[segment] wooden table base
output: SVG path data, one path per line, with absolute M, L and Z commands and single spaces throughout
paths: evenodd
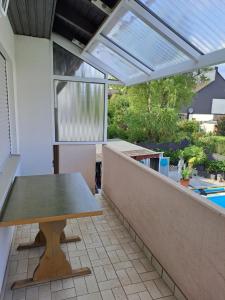
M 29 243 L 25 243 L 21 244 L 17 247 L 17 251 L 18 251 L 35 248 L 45 246 L 46 244 L 46 240 L 44 236 L 44 235 L 40 229 L 39 231 L 35 238 L 34 242 Z M 64 231 L 63 231 L 60 238 L 60 243 L 66 243 L 77 242 L 81 240 L 82 239 L 78 236 L 74 236 L 69 238 L 66 238 Z
M 88 268 L 81 268 L 73 271 L 70 264 L 67 260 L 65 255 L 61 249 L 60 245 L 60 241 L 64 227 L 66 226 L 66 222 L 64 219 L 63 221 L 59 221 L 44 223 L 40 223 L 40 229 L 44 236 L 46 240 L 46 248 L 43 254 L 40 258 L 39 264 L 35 270 L 32 278 L 24 280 L 20 280 L 13 283 L 12 289 L 15 289 L 34 285 L 54 280 L 72 277 L 79 276 L 89 275 L 92 271 Z
M 32 286 L 49 282 L 50 280 L 52 281 L 61 279 L 65 279 L 67 278 L 83 276 L 91 274 L 91 272 L 90 268 L 86 267 L 82 268 L 80 268 L 78 269 L 72 270 L 72 274 L 56 277 L 50 279 L 42 280 L 35 281 L 33 278 L 26 279 L 17 281 L 12 284 L 11 289 L 15 289 L 24 288 Z

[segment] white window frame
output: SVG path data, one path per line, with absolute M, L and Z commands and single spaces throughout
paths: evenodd
M 96 61 L 91 61 L 83 56 L 81 54 L 81 49 L 77 46 L 71 42 L 64 38 L 54 33 L 51 40 L 51 61 L 52 93 L 52 103 L 53 137 L 53 145 L 68 144 L 75 144 L 79 145 L 84 144 L 107 144 L 107 128 L 108 124 L 107 121 L 108 99 L 108 85 L 111 84 L 124 85 L 124 83 L 118 80 L 108 80 L 108 73 L 100 66 L 96 64 Z M 84 141 L 70 142 L 60 142 L 56 140 L 55 127 L 56 122 L 55 118 L 56 98 L 54 83 L 54 80 L 61 80 L 75 82 L 86 82 L 104 84 L 104 117 L 103 132 L 104 138 L 103 136 L 103 141 L 95 142 Z M 53 43 L 57 44 L 74 55 L 80 58 L 85 62 L 91 65 L 97 69 L 105 75 L 105 78 L 85 78 L 73 76 L 54 75 L 53 66 Z M 112 74 L 112 75 L 117 77 L 116 74 Z

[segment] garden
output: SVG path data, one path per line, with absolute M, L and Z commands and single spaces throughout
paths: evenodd
M 180 112 L 182 107 L 188 107 L 192 99 L 195 94 L 196 86 L 201 83 L 208 80 L 205 76 L 205 70 L 200 70 L 196 73 L 192 73 L 184 74 L 145 83 L 130 87 L 116 87 L 117 93 L 113 94 L 109 102 L 109 110 L 108 121 L 109 119 L 108 134 L 108 138 L 120 138 L 143 146 L 151 149 L 164 152 L 164 156 L 170 157 L 170 164 L 176 166 L 181 157 L 189 169 L 196 169 L 199 175 L 205 177 L 216 177 L 219 173 L 224 179 L 225 171 L 225 117 L 221 117 L 218 121 L 217 130 L 212 133 L 207 133 L 202 130 L 199 122 L 192 120 L 182 119 Z

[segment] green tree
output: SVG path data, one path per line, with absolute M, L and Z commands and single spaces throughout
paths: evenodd
M 196 83 L 196 77 L 191 72 L 190 74 L 178 75 L 163 79 L 153 81 L 129 87 L 118 87 L 119 93 L 112 96 L 109 102 L 109 127 L 108 132 L 110 138 L 117 137 L 129 140 L 133 142 L 137 142 L 149 140 L 153 142 L 164 142 L 173 140 L 177 138 L 177 134 L 178 128 L 177 124 L 178 118 L 178 113 L 182 107 L 189 104 L 194 94 L 194 90 Z

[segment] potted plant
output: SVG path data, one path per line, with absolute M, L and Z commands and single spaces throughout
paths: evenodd
M 181 172 L 181 177 L 180 181 L 181 185 L 182 185 L 186 187 L 188 187 L 190 179 L 192 172 L 191 168 L 189 167 L 184 167 Z

